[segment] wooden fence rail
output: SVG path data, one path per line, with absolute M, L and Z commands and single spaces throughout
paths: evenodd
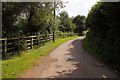
M 13 38 L 0 38 L 0 41 L 3 43 L 0 43 L 0 48 L 1 46 L 0 52 L 2 52 L 4 58 L 4 54 L 9 53 L 11 53 L 15 51 L 18 51 L 21 46 L 26 46 L 23 48 L 28 49 L 32 49 L 35 45 L 42 44 L 43 44 L 48 41 L 52 41 L 53 39 L 53 34 L 48 34 L 48 35 L 34 36 L 21 37 Z
M 32 49 L 34 46 L 39 45 L 45 45 L 43 44 L 49 41 L 54 41 L 55 35 L 53 34 L 49 34 L 47 35 L 33 36 L 22 37 L 10 38 L 0 38 L 0 42 L 3 42 L 1 43 L 0 44 L 0 48 L 1 46 L 0 51 L 1 53 L 2 51 L 2 57 L 5 57 L 6 53 L 8 55 L 13 54 L 13 52 L 17 51 L 21 52 L 20 51 L 24 49 L 25 51 L 25 49 L 29 50 L 27 49 Z M 64 38 L 63 36 L 69 36 L 67 37 L 73 36 L 73 34 L 71 35 L 70 33 L 67 33 L 63 34 L 59 34 L 58 33 L 59 37 Z

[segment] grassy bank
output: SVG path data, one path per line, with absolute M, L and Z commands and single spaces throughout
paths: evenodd
M 67 41 L 78 37 L 79 36 L 73 36 L 75 37 L 71 37 L 62 39 L 58 39 L 54 42 L 49 42 L 45 44 L 46 45 L 37 49 L 28 50 L 23 52 L 22 51 L 22 55 L 18 57 L 14 57 L 13 59 L 7 60 L 2 61 L 2 77 L 5 78 L 17 78 L 21 73 L 27 69 L 32 67 L 35 63 L 35 61 L 36 63 L 38 59 L 42 56 L 48 55 L 48 53 L 49 53 L 55 48 L 61 44 Z
M 90 45 L 89 44 L 87 39 L 85 38 L 83 41 L 83 46 L 85 50 L 86 51 L 91 54 L 95 56 L 96 55 L 97 57 L 97 54 L 95 54 L 96 50 L 97 49 L 93 47 L 93 44 L 92 46 Z
M 107 56 L 102 53 L 101 55 L 101 52 L 98 51 L 96 47 L 98 46 L 96 45 L 95 41 L 90 43 L 91 42 L 87 39 L 89 38 L 85 38 L 83 41 L 83 46 L 85 50 L 86 51 L 91 55 L 97 58 L 98 61 L 99 59 L 99 61 L 108 65 L 105 59 L 107 58 L 103 56 Z
M 110 67 L 112 69 L 119 74 L 117 75 L 120 75 L 120 72 L 119 65 L 117 65 L 113 63 L 108 61 L 107 58 L 108 60 L 110 55 L 106 55 L 105 53 L 98 52 L 97 47 L 96 49 L 95 44 L 92 44 L 92 46 L 89 42 L 88 38 L 87 38 L 83 40 L 83 44 L 85 51 L 86 51 L 93 56 L 97 58 L 97 60 L 98 60 L 103 63 Z M 111 59 L 112 59 L 112 58 L 111 57 Z

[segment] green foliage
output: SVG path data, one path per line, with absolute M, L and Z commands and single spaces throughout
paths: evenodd
M 20 42 L 16 44 L 17 50 L 18 51 L 20 52 L 26 50 L 27 46 L 27 40 L 23 39 L 21 40 L 20 41 Z
M 11 35 L 16 36 L 17 35 L 18 31 L 18 28 L 14 25 L 16 24 L 17 16 L 21 15 L 19 13 L 21 12 L 22 8 L 18 6 L 20 6 L 20 4 L 19 3 L 15 3 L 13 2 L 9 3 L 7 2 L 3 2 L 2 5 L 2 33 L 3 31 L 2 35 L 3 33 L 3 37 L 11 37 Z M 16 34 L 14 34 L 15 32 Z
M 61 11 L 63 12 L 59 13 L 61 22 L 62 21 L 67 21 L 65 20 L 69 18 L 67 11 L 66 13 L 66 11 Z
M 70 36 L 74 36 L 76 35 L 72 32 L 66 33 L 68 32 L 64 33 L 62 31 L 58 31 L 56 32 L 55 33 L 55 39 L 63 38 L 72 37 Z
M 120 26 L 119 28 L 120 24 L 119 25 L 120 21 L 120 18 L 118 17 L 120 13 L 120 3 L 102 3 L 98 2 L 100 3 L 95 4 L 90 11 L 86 19 L 86 26 L 90 28 L 90 31 L 88 35 L 87 36 L 88 40 L 87 38 L 88 45 L 90 45 L 90 47 L 88 48 L 94 47 L 95 51 L 94 53 L 96 53 L 97 57 L 100 57 L 104 62 L 108 64 L 113 68 L 118 70 L 119 72 L 120 70 L 120 53 L 119 55 L 120 51 L 120 46 L 119 48 L 120 42 L 120 36 L 119 38 L 120 32 Z
M 57 9 L 62 6 L 62 3 L 56 3 L 54 7 L 53 4 L 54 6 L 53 2 L 10 2 L 12 3 L 8 2 L 3 2 L 2 7 L 2 11 L 3 15 L 2 13 L 3 26 L 2 24 L 3 28 L 2 28 L 3 33 L 3 37 L 15 37 L 21 33 L 21 35 L 33 35 L 39 32 L 43 33 L 43 34 L 47 32 L 51 33 L 51 32 L 54 28 L 54 26 L 53 25 L 55 20 L 53 19 L 54 17 L 54 12 L 53 14 L 54 9 Z M 55 21 L 59 22 L 58 20 Z M 55 25 L 56 26 L 59 24 Z
M 60 13 L 60 16 L 56 16 L 54 11 L 60 8 L 65 6 L 61 3 L 54 2 L 56 3 L 50 2 L 19 2 L 13 2 L 11 3 L 7 2 L 3 2 L 2 8 L 3 16 L 2 14 L 3 20 L 3 37 L 17 37 L 19 35 L 23 36 L 30 35 L 35 35 L 37 33 L 45 34 L 47 33 L 51 33 L 55 30 L 56 31 L 69 32 L 73 32 L 76 26 L 72 22 L 72 21 L 69 17 L 67 12 L 64 11 Z
M 76 26 L 75 30 L 73 31 L 76 33 L 80 33 L 81 35 L 84 29 L 85 29 L 84 26 L 85 16 L 82 16 L 78 15 L 74 17 L 72 21 Z
M 60 27 L 59 25 L 59 30 L 63 32 L 73 32 L 75 28 L 76 27 L 74 23 L 72 23 L 72 21 L 69 17 L 67 12 L 66 11 L 62 11 L 59 15 L 60 15 L 60 18 L 59 18 L 61 22 Z

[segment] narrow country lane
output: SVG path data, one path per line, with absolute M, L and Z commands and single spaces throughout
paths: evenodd
M 114 72 L 109 68 L 105 65 L 96 60 L 96 59 L 87 53 L 83 50 L 82 39 L 85 37 L 79 37 L 81 38 L 74 39 L 66 42 L 55 49 L 47 56 L 43 57 L 37 62 L 40 62 L 41 63 L 36 65 L 31 69 L 27 70 L 27 71 L 19 77 L 23 78 L 55 78 L 53 77 L 60 78 L 116 78 L 117 76 L 115 72 Z

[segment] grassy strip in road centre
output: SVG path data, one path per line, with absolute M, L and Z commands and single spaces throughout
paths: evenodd
M 42 56 L 48 55 L 51 51 L 61 44 L 67 41 L 78 37 L 79 36 L 74 36 L 72 37 L 60 39 L 58 39 L 54 42 L 49 42 L 47 43 L 43 46 L 36 49 L 26 50 L 28 51 L 23 51 L 21 56 L 19 57 L 14 57 L 13 59 L 5 60 L 2 61 L 2 78 L 15 78 L 19 77 L 19 74 L 20 76 L 23 72 L 24 71 L 30 68 L 32 68 L 32 67 L 38 59 Z

